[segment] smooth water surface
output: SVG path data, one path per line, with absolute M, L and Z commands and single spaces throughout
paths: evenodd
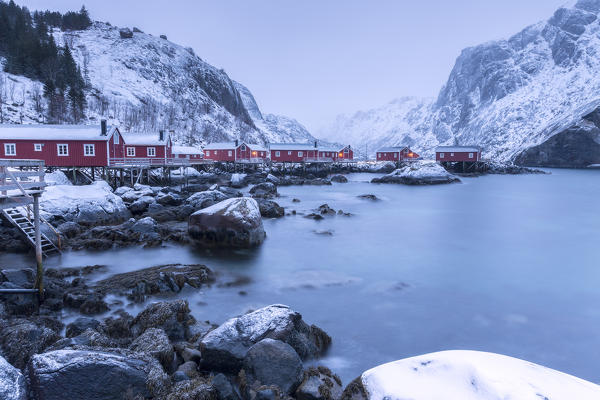
M 299 186 L 278 188 L 282 197 L 276 201 L 290 210 L 306 213 L 324 203 L 353 214 L 314 221 L 299 215 L 264 221 L 268 237 L 261 249 L 213 254 L 182 247 L 166 247 L 158 249 L 129 249 L 98 253 L 70 253 L 49 261 L 48 265 L 76 266 L 105 263 L 113 273 L 168 263 L 203 263 L 222 275 L 219 281 L 234 281 L 238 277 L 250 277 L 250 284 L 207 288 L 200 291 L 186 290 L 178 296 L 187 298 L 197 318 L 219 323 L 232 316 L 273 303 L 284 303 L 301 312 L 307 322 L 319 325 L 333 337 L 333 347 L 323 362 L 348 382 L 363 371 L 381 363 L 425 353 L 450 349 L 471 349 L 495 352 L 522 358 L 600 383 L 600 171 L 553 170 L 551 175 L 491 176 L 463 179 L 463 184 L 428 187 L 370 184 L 371 174 L 350 175 L 351 182 L 327 187 Z M 376 202 L 356 198 L 370 192 L 382 199 Z M 0 265 L 19 264 L 19 258 L 0 258 Z M 129 306 L 131 313 L 139 311 L 141 305 Z

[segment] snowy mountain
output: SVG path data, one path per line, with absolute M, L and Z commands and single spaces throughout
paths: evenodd
M 313 139 L 302 126 L 291 119 L 267 115 L 263 117 L 250 92 L 246 88 L 242 94 L 238 89 L 243 87 L 232 80 L 225 72 L 205 62 L 190 49 L 175 44 L 162 37 L 156 37 L 134 29 L 132 37 L 122 37 L 118 28 L 106 23 L 96 22 L 87 30 L 63 32 L 57 29 L 52 32 L 59 45 L 68 44 L 78 65 L 91 87 L 87 96 L 88 109 L 85 123 L 96 123 L 103 116 L 127 129 L 155 131 L 162 128 L 173 129 L 178 140 L 185 143 L 195 144 L 239 138 L 253 142 L 264 143 L 284 140 L 289 141 Z M 41 92 L 41 83 L 22 77 L 0 72 L 0 87 L 5 99 L 0 117 L 5 122 L 23 123 L 44 122 L 43 103 L 40 107 L 33 99 Z
M 583 166 L 600 161 L 600 130 L 593 113 L 600 105 L 600 0 L 581 0 L 572 8 L 561 8 L 547 21 L 530 26 L 507 40 L 490 42 L 462 51 L 436 101 L 409 99 L 400 99 L 380 108 L 339 118 L 330 126 L 320 130 L 319 134 L 330 139 L 337 139 L 344 135 L 351 135 L 355 147 L 369 146 L 373 150 L 384 145 L 405 143 L 412 145 L 415 151 L 430 155 L 437 144 L 477 144 L 484 147 L 484 156 L 502 161 L 514 160 L 533 165 Z M 579 151 L 585 147 L 588 151 L 583 154 Z

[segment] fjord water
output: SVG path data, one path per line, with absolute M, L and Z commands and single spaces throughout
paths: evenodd
M 196 291 L 185 289 L 179 296 L 188 299 L 194 315 L 199 319 L 220 323 L 232 316 L 273 303 L 284 303 L 301 312 L 307 322 L 320 326 L 333 337 L 333 347 L 322 363 L 331 367 L 346 383 L 370 367 L 397 359 L 446 349 L 469 349 L 495 352 L 521 358 L 600 383 L 600 171 L 553 170 L 551 175 L 489 176 L 463 179 L 463 184 L 428 187 L 369 184 L 374 175 L 361 174 L 349 175 L 351 182 L 327 187 L 279 187 L 281 205 L 304 214 L 324 203 L 354 215 L 328 217 L 320 222 L 297 215 L 264 222 L 268 238 L 261 248 L 249 251 L 209 253 L 183 247 L 139 248 L 97 253 L 70 253 L 49 261 L 48 265 L 74 266 L 105 263 L 111 274 L 166 263 L 204 263 L 221 275 L 218 280 L 233 283 Z M 381 201 L 362 200 L 357 195 L 374 193 Z M 142 305 L 129 305 L 130 313 L 139 311 Z

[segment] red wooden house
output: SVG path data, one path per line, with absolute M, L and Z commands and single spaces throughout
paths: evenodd
M 353 161 L 354 157 L 353 151 L 350 145 L 348 145 L 341 147 L 318 147 L 318 158 L 325 160 L 330 160 L 334 162 Z
M 260 145 L 250 144 L 236 140 L 235 142 L 212 143 L 205 146 L 203 150 L 205 159 L 213 160 L 219 162 L 263 162 L 267 157 L 267 150 Z
M 386 147 L 378 150 L 376 156 L 376 161 L 393 161 L 395 162 L 416 160 L 420 158 L 419 154 L 414 152 L 407 146 L 398 146 L 394 147 Z
M 203 159 L 204 155 L 203 151 L 199 148 L 191 146 L 187 146 L 173 145 L 172 149 L 173 157 L 179 160 L 189 160 L 190 162 L 199 161 Z
M 60 125 L 0 125 L 0 158 L 13 159 L 28 159 L 43 160 L 46 166 L 53 167 L 99 167 L 111 165 L 111 159 L 123 157 L 123 137 L 117 127 L 108 127 L 104 119 L 100 126 Z
M 436 148 L 436 161 L 441 162 L 473 162 L 481 160 L 481 148 L 477 146 L 440 146 Z
M 139 164 L 162 165 L 171 163 L 173 159 L 172 146 L 172 142 L 169 132 L 161 131 L 157 134 L 128 133 L 123 135 L 125 143 L 124 148 L 124 156 L 118 159 L 113 160 L 114 164 Z
M 282 162 L 297 163 L 315 160 L 318 160 L 319 154 L 319 150 L 316 144 L 312 145 L 307 143 L 273 143 L 269 145 L 270 157 L 272 162 Z

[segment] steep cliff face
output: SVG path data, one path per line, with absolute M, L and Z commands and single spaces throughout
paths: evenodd
M 491 42 L 463 50 L 456 62 L 436 101 L 430 107 L 408 108 L 398 101 L 380 109 L 369 111 L 371 124 L 365 124 L 361 112 L 319 132 L 325 136 L 358 126 L 364 135 L 354 138 L 354 146 L 362 146 L 367 143 L 402 143 L 411 144 L 426 155 L 430 155 L 437 144 L 477 144 L 484 147 L 486 157 L 502 161 L 523 160 L 519 155 L 528 149 L 541 145 L 556 135 L 568 131 L 572 135 L 582 130 L 575 129 L 584 116 L 588 115 L 600 105 L 600 0 L 581 0 L 572 9 L 561 8 L 547 21 L 530 26 L 507 40 Z M 392 113 L 399 122 L 400 130 L 377 123 L 382 119 L 387 119 Z M 533 164 L 533 153 L 529 153 L 528 158 Z

